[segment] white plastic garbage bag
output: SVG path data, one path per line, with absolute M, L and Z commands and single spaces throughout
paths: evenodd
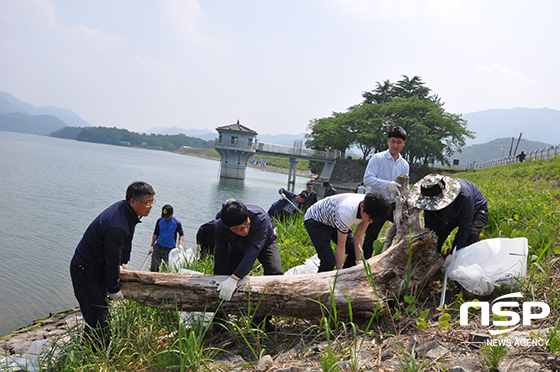
M 27 351 L 22 357 L 9 356 L 0 360 L 0 372 L 11 372 L 22 371 L 35 372 L 40 370 L 38 358 L 42 350 L 46 340 L 37 340 L 32 342 Z
M 292 275 L 309 274 L 313 274 L 318 272 L 318 268 L 320 263 L 317 253 L 315 255 L 307 259 L 303 265 L 299 265 L 290 269 L 283 274 L 286 275 Z
M 198 247 L 194 249 L 189 246 L 185 251 L 179 248 L 175 248 L 170 251 L 168 256 L 168 260 L 169 268 L 173 271 L 177 271 L 180 267 L 185 266 L 186 262 L 191 263 L 198 258 Z
M 503 238 L 486 239 L 459 250 L 448 256 L 442 268 L 446 273 L 448 279 L 458 282 L 464 289 L 474 294 L 484 296 L 492 293 L 496 285 L 509 285 L 514 283 L 516 278 L 522 282 L 526 277 L 528 250 L 528 242 L 525 237 L 509 239 Z

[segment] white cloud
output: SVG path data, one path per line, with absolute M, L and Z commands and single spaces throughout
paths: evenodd
M 64 70 L 69 72 L 76 76 L 88 78 L 96 78 L 94 79 L 103 78 L 96 71 L 90 68 L 80 59 L 72 55 L 65 55 L 57 58 L 57 63 L 62 66 L 63 66 Z
M 60 25 L 59 24 L 59 29 L 78 43 L 87 45 L 89 49 L 91 48 L 108 53 L 121 50 L 125 48 L 127 43 L 124 39 L 118 36 L 112 35 L 96 30 L 88 28 L 82 25 L 76 27 L 70 28 Z
M 451 10 L 456 8 L 460 5 L 458 0 L 429 0 L 425 1 L 415 0 L 325 0 L 333 3 L 345 12 L 352 16 L 368 19 L 378 18 L 397 19 L 411 19 L 446 13 Z
M 495 64 L 490 64 L 478 66 L 474 71 L 477 72 L 490 75 L 491 77 L 515 83 L 520 84 L 529 85 L 533 85 L 535 82 L 520 71 L 516 71 L 506 66 L 503 66 L 497 63 L 493 63 Z
M 0 7 L 0 19 L 1 23 L 12 27 L 38 24 L 51 26 L 56 24 L 54 6 L 47 0 L 20 0 L 16 1 L 4 0 Z
M 157 72 L 162 72 L 165 70 L 163 66 L 155 57 L 151 57 L 130 56 L 126 58 L 127 65 L 128 64 L 135 67 L 140 70 L 144 71 Z
M 188 43 L 210 48 L 225 48 L 225 44 L 217 39 L 204 36 L 199 30 L 199 23 L 204 19 L 204 14 L 202 9 L 199 4 L 198 0 L 162 0 L 166 13 L 165 17 L 169 20 L 171 24 Z

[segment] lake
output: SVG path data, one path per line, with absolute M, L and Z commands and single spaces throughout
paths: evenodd
M 7 132 L 0 132 L 0 194 L 4 200 L 0 208 L 0 335 L 5 335 L 52 313 L 76 307 L 69 271 L 69 264 L 76 246 L 85 230 L 95 217 L 114 202 L 124 199 L 126 189 L 133 181 L 146 181 L 154 187 L 157 202 L 152 211 L 136 228 L 129 268 L 139 269 L 148 253 L 155 224 L 164 204 L 172 204 L 176 216 L 183 224 L 185 236 L 184 247 L 194 246 L 196 233 L 200 225 L 212 219 L 226 199 L 234 198 L 248 204 L 260 205 L 265 210 L 279 198 L 278 189 L 287 186 L 288 175 L 248 167 L 245 180 L 229 180 L 219 178 L 219 162 L 167 152 L 91 143 L 33 135 Z M 295 190 L 303 190 L 308 179 L 298 177 Z

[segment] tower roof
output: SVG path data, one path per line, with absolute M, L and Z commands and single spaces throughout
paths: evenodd
M 253 134 L 255 135 L 259 134 L 257 132 L 247 127 L 240 124 L 238 119 L 237 123 L 218 127 L 216 129 L 218 132 L 223 131 L 235 131 Z

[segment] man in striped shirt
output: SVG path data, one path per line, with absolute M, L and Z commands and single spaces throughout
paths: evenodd
M 320 260 L 319 272 L 330 271 L 335 267 L 339 269 L 351 267 L 361 260 L 361 250 L 364 232 L 371 221 L 384 221 L 391 208 L 390 203 L 386 197 L 380 193 L 357 194 L 353 193 L 345 193 L 332 196 L 321 200 L 310 207 L 304 218 L 304 225 L 317 252 Z M 332 240 L 336 245 L 336 254 L 334 254 L 330 244 Z M 355 239 L 352 231 L 352 226 L 357 226 Z M 345 253 L 347 257 L 344 263 Z

